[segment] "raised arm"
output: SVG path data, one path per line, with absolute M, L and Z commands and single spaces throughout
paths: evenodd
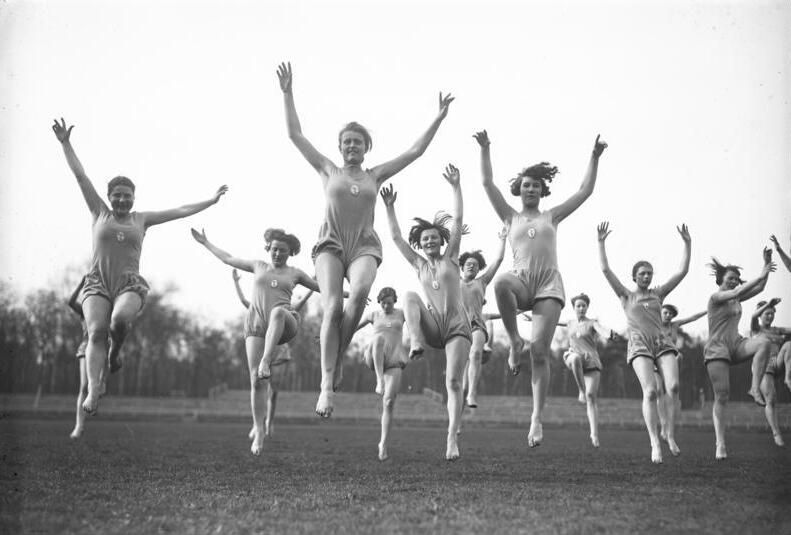
M 421 136 L 406 152 L 395 158 L 382 164 L 378 165 L 371 169 L 371 172 L 377 181 L 377 185 L 380 186 L 387 180 L 402 170 L 418 158 L 423 155 L 425 151 L 434 137 L 440 125 L 448 113 L 449 105 L 455 99 L 450 94 L 444 95 L 440 92 L 439 95 L 439 112 L 428 128 Z
M 781 247 L 775 235 L 771 235 L 770 238 L 775 247 L 775 249 L 780 257 L 781 260 L 790 273 L 791 271 L 791 258 Z
M 680 326 L 693 322 L 699 319 L 707 314 L 707 310 L 704 310 L 684 318 L 672 321 L 671 323 L 675 325 Z
M 711 296 L 711 300 L 716 303 L 727 301 L 734 298 L 740 301 L 744 301 L 758 294 L 764 290 L 769 274 L 776 270 L 776 265 L 771 259 L 771 249 L 764 248 L 763 253 L 764 265 L 759 276 L 754 279 L 744 283 L 731 290 L 721 290 L 716 292 Z
M 451 185 L 453 192 L 453 200 L 454 206 L 452 224 L 449 241 L 444 254 L 448 258 L 458 259 L 461 237 L 464 231 L 463 216 L 463 199 L 460 184 L 460 171 L 452 164 L 448 164 L 443 174 L 443 178 Z
M 208 239 L 203 229 L 199 232 L 195 229 L 191 227 L 191 234 L 196 241 L 205 247 L 215 256 L 224 263 L 238 269 L 250 272 L 254 272 L 254 262 L 250 260 L 246 260 L 235 257 L 211 243 Z
M 500 242 L 497 255 L 483 274 L 479 277 L 485 285 L 488 285 L 491 281 L 496 273 L 502 262 L 504 257 L 506 239 L 508 234 L 508 224 L 506 224 L 497 235 L 500 240 Z
M 277 69 L 277 74 L 280 86 L 283 92 L 287 127 L 289 138 L 312 167 L 323 176 L 327 176 L 335 166 L 330 160 L 319 152 L 303 135 L 295 106 L 292 89 L 293 76 L 290 62 L 280 64 Z
M 295 303 L 292 307 L 295 312 L 300 312 L 314 292 L 315 291 L 311 289 Z
M 760 330 L 760 326 L 759 319 L 762 313 L 768 308 L 774 308 L 782 300 L 779 298 L 773 298 L 758 307 L 753 313 L 751 317 L 751 333 L 758 333 Z
M 75 152 L 70 142 L 70 135 L 74 126 L 72 125 L 67 128 L 65 121 L 62 117 L 60 123 L 55 119 L 52 129 L 62 146 L 69 167 L 75 176 L 85 201 L 93 217 L 96 218 L 103 209 L 108 210 L 107 206 L 96 191 L 92 183 L 85 173 L 84 169 Z
M 297 268 L 298 273 L 297 282 L 304 287 L 314 292 L 320 292 L 318 283 L 315 278 L 312 277 L 303 271 Z
M 513 208 L 508 204 L 499 188 L 494 184 L 490 152 L 490 142 L 487 131 L 484 130 L 473 134 L 481 149 L 481 169 L 483 186 L 489 200 L 501 221 L 506 224 L 510 223 L 512 217 L 515 212 Z
M 605 241 L 611 232 L 608 222 L 602 222 L 597 226 L 599 248 L 600 264 L 603 274 L 613 290 L 619 298 L 626 297 L 629 293 L 610 268 L 607 257 L 605 245 Z
M 599 159 L 604 150 L 608 146 L 606 142 L 600 140 L 600 136 L 597 135 L 585 176 L 579 190 L 561 204 L 551 209 L 553 222 L 558 223 L 575 211 L 584 201 L 588 199 L 593 192 L 595 186 L 597 175 Z
M 380 195 L 386 207 L 391 236 L 396 246 L 409 263 L 416 268 L 420 257 L 409 245 L 403 238 L 401 232 L 399 224 L 395 213 L 394 206 L 398 193 L 394 191 L 392 184 L 381 188 Z
M 141 212 L 144 219 L 144 225 L 148 227 L 191 216 L 204 210 L 217 203 L 220 199 L 228 190 L 227 185 L 221 185 L 212 197 L 206 200 L 171 209 L 160 211 Z
M 684 251 L 681 266 L 678 272 L 672 276 L 664 285 L 660 286 L 657 291 L 662 299 L 669 294 L 681 281 L 686 275 L 688 273 L 691 255 L 691 237 L 688 228 L 684 223 L 680 227 L 676 227 L 684 243 Z
M 245 297 L 243 292 L 239 283 L 240 275 L 235 267 L 232 271 L 232 277 L 234 281 L 234 284 L 236 291 L 238 297 L 245 308 L 249 309 L 250 303 Z

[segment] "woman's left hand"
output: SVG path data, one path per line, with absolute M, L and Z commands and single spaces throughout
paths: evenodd
M 439 94 L 439 114 L 440 118 L 444 119 L 448 112 L 450 103 L 456 98 L 452 97 L 450 93 L 446 94 L 443 98 L 442 91 Z
M 459 185 L 460 181 L 460 173 L 458 169 L 452 164 L 448 164 L 445 169 L 443 176 L 447 182 L 453 186 Z
M 600 135 L 597 135 L 594 146 L 593 150 L 593 154 L 596 158 L 600 157 L 603 152 L 608 146 L 606 142 L 600 139 Z
M 691 243 L 691 237 L 688 228 L 686 224 L 683 224 L 679 227 L 677 227 L 677 230 L 685 243 Z
M 222 196 L 228 191 L 228 186 L 226 185 L 222 185 L 217 191 L 215 194 L 212 198 L 213 202 L 217 203 Z

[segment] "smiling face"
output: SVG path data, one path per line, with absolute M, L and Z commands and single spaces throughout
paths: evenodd
M 636 271 L 634 279 L 636 283 L 638 288 L 642 290 L 647 290 L 650 286 L 652 281 L 653 275 L 653 268 L 649 266 L 645 265 L 641 265 Z
M 438 230 L 433 228 L 430 228 L 422 231 L 420 238 L 420 247 L 427 256 L 434 257 L 439 256 L 441 249 L 442 241 L 443 241 Z
M 520 188 L 520 195 L 523 205 L 527 207 L 537 207 L 539 203 L 544 188 L 543 183 L 540 179 L 528 177 L 527 176 L 522 178 Z
M 286 242 L 278 240 L 272 240 L 269 245 L 269 249 L 272 265 L 276 267 L 280 267 L 285 266 L 287 261 L 291 254 L 290 246 Z
M 573 305 L 575 314 L 576 314 L 577 320 L 581 320 L 585 318 L 588 307 L 588 303 L 583 299 L 576 299 Z
M 123 185 L 115 185 L 107 196 L 114 213 L 119 216 L 124 216 L 129 214 L 134 204 L 134 191 L 131 187 Z
M 661 309 L 661 317 L 663 324 L 670 324 L 674 316 L 671 310 L 665 307 Z
M 395 302 L 395 297 L 391 295 L 387 295 L 380 301 L 380 305 L 385 314 L 389 314 L 393 311 Z
M 473 280 L 478 274 L 480 270 L 480 266 L 478 260 L 473 257 L 468 257 L 465 261 L 462 267 L 462 271 L 464 280 L 467 281 Z
M 347 130 L 342 132 L 340 137 L 339 148 L 345 164 L 358 165 L 362 163 L 364 159 L 364 155 L 367 149 L 365 139 L 361 133 L 355 131 Z
M 759 318 L 760 322 L 763 327 L 768 327 L 772 324 L 775 317 L 776 310 L 772 306 L 763 311 Z
M 741 283 L 740 276 L 738 272 L 732 270 L 728 270 L 723 277 L 723 280 L 720 288 L 724 290 L 730 290 L 734 289 Z

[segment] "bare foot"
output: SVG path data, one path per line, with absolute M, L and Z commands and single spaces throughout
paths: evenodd
M 375 393 L 380 394 L 378 395 L 383 395 L 384 389 L 384 379 L 382 376 L 381 378 L 377 378 L 377 383 L 375 389 Z
M 319 396 L 315 410 L 316 414 L 324 418 L 329 418 L 333 411 L 332 396 L 332 392 L 322 391 Z
M 784 447 L 785 445 L 784 441 L 782 437 L 778 432 L 777 434 L 773 434 L 773 438 L 776 445 L 780 447 Z
M 759 389 L 752 388 L 748 391 L 748 395 L 750 395 L 754 400 L 756 404 L 762 407 L 766 407 L 766 403 L 762 394 Z
M 725 444 L 717 444 L 716 446 L 715 457 L 716 460 L 723 460 L 727 459 L 727 453 L 726 449 Z
M 595 448 L 599 448 L 600 446 L 599 440 L 598 436 L 592 435 L 591 434 L 590 438 L 592 445 Z
M 681 453 L 680 449 L 677 444 L 673 438 L 668 437 L 667 439 L 667 443 L 669 447 L 669 449 L 672 455 L 676 457 L 680 455 Z
M 518 345 L 512 343 L 509 352 L 508 361 L 508 365 L 510 373 L 514 376 L 519 375 L 521 368 L 521 355 L 524 349 L 525 343 L 520 337 Z
M 378 457 L 380 461 L 386 461 L 389 457 L 386 444 L 380 442 L 378 445 Z
M 543 430 L 542 423 L 535 420 L 533 420 L 528 434 L 528 446 L 532 448 L 540 446 L 543 440 Z
M 98 393 L 96 390 L 92 391 L 90 389 L 82 405 L 83 411 L 92 416 L 96 414 L 98 410 Z
M 471 408 L 476 408 L 478 407 L 477 400 L 475 394 L 469 394 L 466 399 L 466 405 Z
M 256 432 L 253 438 L 253 441 L 251 447 L 251 453 L 256 456 L 258 456 L 261 454 L 263 447 L 263 435 Z
M 449 461 L 453 461 L 458 460 L 460 456 L 459 451 L 457 438 L 457 434 L 453 432 L 448 433 L 445 459 Z
M 83 431 L 83 427 L 75 427 L 71 434 L 69 435 L 71 439 L 78 439 L 80 438 Z
M 584 392 L 583 391 L 579 391 L 578 400 L 578 402 L 582 404 L 586 404 L 586 396 Z
M 651 462 L 655 464 L 662 464 L 663 462 L 662 455 L 661 446 L 658 442 L 658 444 L 651 446 Z

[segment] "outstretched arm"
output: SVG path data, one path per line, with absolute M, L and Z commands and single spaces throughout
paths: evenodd
M 373 310 L 368 310 L 370 311 L 365 312 L 355 330 L 355 332 L 363 328 L 367 325 L 373 322 Z
M 279 64 L 277 71 L 280 87 L 283 92 L 287 126 L 289 138 L 312 167 L 323 176 L 327 176 L 335 166 L 332 162 L 318 151 L 303 135 L 295 106 L 292 89 L 293 76 L 290 62 Z
M 487 131 L 483 130 L 473 135 L 480 146 L 481 150 L 481 165 L 482 181 L 484 189 L 496 213 L 503 223 L 509 224 L 514 213 L 514 209 L 507 203 L 500 190 L 494 183 L 490 153 L 490 142 Z
M 398 193 L 394 191 L 392 184 L 381 188 L 380 195 L 386 207 L 391 236 L 396 246 L 409 263 L 416 268 L 420 257 L 409 245 L 403 238 L 401 232 L 399 224 L 395 213 L 394 206 Z
M 315 291 L 311 289 L 295 303 L 292 307 L 295 312 L 300 312 L 314 292 Z
M 629 292 L 619 280 L 610 268 L 607 257 L 605 245 L 605 240 L 611 232 L 608 222 L 602 222 L 597 226 L 599 248 L 599 252 L 601 269 L 606 279 L 615 293 L 620 298 L 627 296 Z
M 597 177 L 599 159 L 604 150 L 608 145 L 597 135 L 586 173 L 579 190 L 561 204 L 551 209 L 553 222 L 557 224 L 576 210 L 584 201 L 588 199 L 593 192 Z
M 771 259 L 771 249 L 764 248 L 763 253 L 764 265 L 760 274 L 758 277 L 739 286 L 731 290 L 723 290 L 716 292 L 711 296 L 711 300 L 716 303 L 723 302 L 734 298 L 740 301 L 744 301 L 758 294 L 764 290 L 769 274 L 776 270 L 776 265 Z
M 233 267 L 249 272 L 254 272 L 254 262 L 250 260 L 246 260 L 235 257 L 211 243 L 208 239 L 203 229 L 199 232 L 195 229 L 191 227 L 191 233 L 194 239 L 209 250 L 210 252 L 224 263 Z
M 144 222 L 145 226 L 148 227 L 168 222 L 177 219 L 185 218 L 200 212 L 217 203 L 222 196 L 228 191 L 227 185 L 222 185 L 211 198 L 206 200 L 172 209 L 160 211 L 143 212 Z
M 598 322 L 598 320 L 594 320 L 592 325 L 594 329 L 602 338 L 609 339 L 615 339 L 615 334 L 614 330 L 605 327 Z
M 372 175 L 376 178 L 377 186 L 381 186 L 385 181 L 393 176 L 420 157 L 425 151 L 429 145 L 447 114 L 450 103 L 455 99 L 449 94 L 443 96 L 441 92 L 439 94 L 439 112 L 428 128 L 423 134 L 412 146 L 409 150 L 397 157 L 387 162 L 374 167 L 371 171 Z
M 693 322 L 699 319 L 707 314 L 707 310 L 704 310 L 684 318 L 672 321 L 671 323 L 675 325 L 680 326 Z
M 234 285 L 238 296 L 241 302 L 245 308 L 249 309 L 250 303 L 245 297 L 243 292 L 239 283 L 240 275 L 235 267 L 232 271 L 232 277 L 234 281 Z
M 509 224 L 506 224 L 497 235 L 500 240 L 500 244 L 496 258 L 492 262 L 483 274 L 479 277 L 485 285 L 488 285 L 491 281 L 496 273 L 502 262 L 504 257 L 506 239 L 508 234 Z
M 686 275 L 688 273 L 691 255 L 691 238 L 687 225 L 682 223 L 681 227 L 676 227 L 684 243 L 684 251 L 681 266 L 678 272 L 671 277 L 666 283 L 658 288 L 657 291 L 662 298 L 668 295 L 681 281 Z
M 531 314 L 527 312 L 522 312 L 521 316 L 524 320 L 532 322 L 533 320 L 532 316 Z M 557 321 L 557 326 L 566 327 L 568 326 L 568 322 Z
M 84 169 L 75 152 L 70 142 L 70 134 L 74 126 L 72 125 L 67 128 L 65 121 L 62 117 L 60 123 L 55 119 L 52 129 L 61 144 L 69 167 L 75 176 L 87 206 L 95 219 L 103 209 L 108 210 L 106 205 L 96 191 L 92 183 L 85 173 Z
M 770 238 L 775 247 L 775 249 L 780 257 L 781 260 L 790 273 L 791 271 L 791 258 L 781 247 L 775 235 L 771 235 Z
M 450 236 L 448 244 L 444 254 L 449 258 L 458 259 L 461 238 L 464 229 L 463 220 L 463 199 L 460 184 L 460 171 L 452 164 L 448 164 L 443 174 L 443 178 L 451 185 L 453 192 L 453 200 L 454 206 L 452 226 L 450 230 Z

